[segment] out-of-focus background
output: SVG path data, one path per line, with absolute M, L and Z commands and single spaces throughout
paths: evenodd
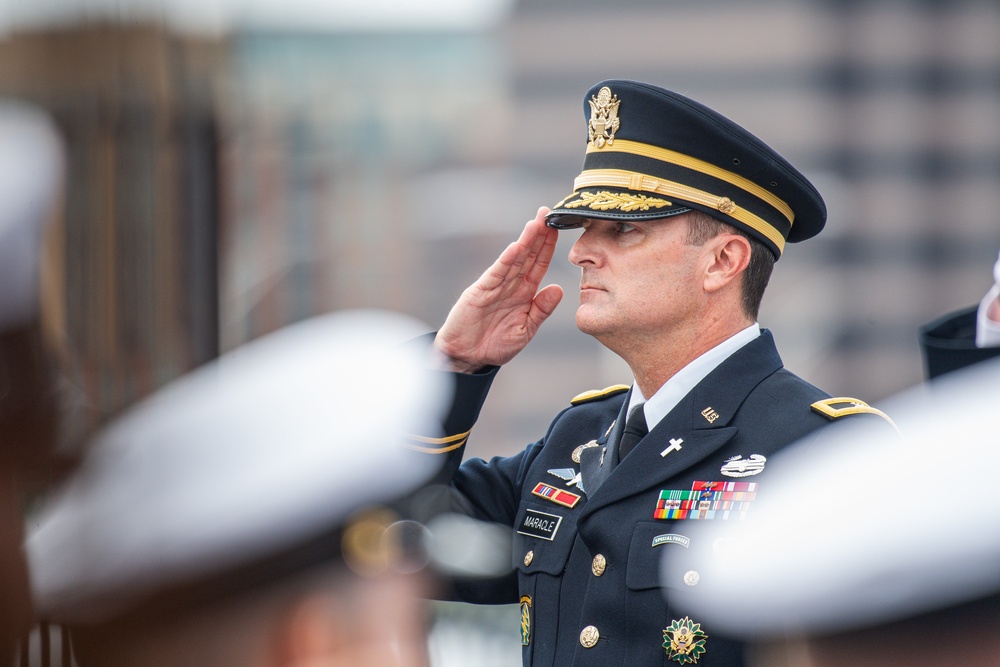
M 89 408 L 83 427 L 94 427 L 172 378 L 241 343 L 317 313 L 366 306 L 393 309 L 437 325 L 461 292 L 517 234 L 539 205 L 552 205 L 570 192 L 586 146 L 583 93 L 603 78 L 635 78 L 676 90 L 717 109 L 767 141 L 812 179 L 828 201 L 829 222 L 819 238 L 787 247 L 772 280 L 759 321 L 773 331 L 787 367 L 829 392 L 874 402 L 922 380 L 916 328 L 936 316 L 975 302 L 988 290 L 1000 238 L 1000 7 L 994 0 L 765 0 L 751 3 L 734 0 L 368 0 L 1 0 L 0 5 L 0 96 L 30 101 L 50 111 L 64 136 L 68 150 L 64 209 L 52 244 L 58 274 L 45 306 L 68 331 L 75 382 L 84 388 Z M 577 270 L 564 259 L 577 233 L 563 232 L 550 278 L 568 290 L 565 301 L 529 348 L 501 372 L 469 447 L 471 455 L 511 454 L 541 435 L 551 415 L 579 391 L 631 381 L 626 367 L 574 327 Z M 481 635 L 479 665 L 517 664 L 517 610 L 500 610 L 506 616 L 442 606 L 434 641 L 468 644 L 470 622 Z M 460 664 L 461 649 L 435 650 L 435 665 Z

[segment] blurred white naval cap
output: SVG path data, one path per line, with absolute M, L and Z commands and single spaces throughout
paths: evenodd
M 400 315 L 378 311 L 344 311 L 306 320 L 249 343 L 172 383 L 116 419 L 97 436 L 79 473 L 30 520 L 27 547 L 34 592 L 41 617 L 68 624 L 102 623 L 159 592 L 259 562 L 336 531 L 360 510 L 392 501 L 424 483 L 433 472 L 432 458 L 402 448 L 403 434 L 438 424 L 451 391 L 444 374 L 428 374 L 424 352 L 404 343 L 429 330 L 425 325 Z
M 897 423 L 903 438 L 895 439 L 875 422 L 838 425 L 820 433 L 815 440 L 793 446 L 768 462 L 768 479 L 762 482 L 747 521 L 689 521 L 690 549 L 662 561 L 661 578 L 668 600 L 697 621 L 723 634 L 748 638 L 832 634 L 874 627 L 981 600 L 1000 593 L 1000 532 L 996 524 L 1000 501 L 992 475 L 1000 468 L 1000 435 L 996 418 L 1000 401 L 1000 361 L 985 362 L 899 394 L 880 406 Z
M 46 223 L 50 221 L 57 204 L 63 177 L 63 149 L 61 139 L 51 118 L 41 109 L 16 100 L 0 100 L 0 330 L 26 323 L 38 312 L 40 252 Z

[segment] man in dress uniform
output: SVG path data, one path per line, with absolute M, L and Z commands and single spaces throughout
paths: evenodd
M 699 522 L 737 520 L 751 507 L 759 488 L 766 494 L 768 461 L 777 449 L 846 415 L 879 413 L 859 400 L 832 397 L 784 369 L 771 333 L 757 324 L 758 308 L 773 266 L 788 243 L 816 236 L 826 223 L 825 203 L 807 179 L 765 143 L 723 116 L 677 93 L 633 81 L 611 80 L 596 84 L 584 97 L 586 156 L 572 193 L 550 210 L 544 207 L 480 279 L 463 293 L 433 341 L 457 381 L 458 393 L 443 436 L 418 438 L 415 447 L 447 458 L 453 486 L 477 518 L 509 525 L 514 532 L 513 575 L 490 586 L 456 586 L 456 597 L 476 603 L 520 603 L 524 665 L 742 665 L 742 646 L 680 611 L 660 593 L 659 559 L 690 548 L 690 528 Z M 459 462 L 494 374 L 526 345 L 563 296 L 559 285 L 539 288 L 552 257 L 559 229 L 583 229 L 568 257 L 581 271 L 576 324 L 628 363 L 635 382 L 577 395 L 553 420 L 543 437 L 513 457 Z M 696 587 L 696 573 L 683 582 Z
M 36 604 L 41 620 L 69 627 L 76 662 L 83 667 L 347 667 L 426 666 L 426 629 L 422 613 L 427 583 L 420 552 L 405 548 L 417 530 L 397 512 L 394 500 L 424 485 L 434 463 L 404 448 L 401 434 L 430 417 L 439 421 L 448 388 L 426 378 L 425 358 L 397 345 L 425 328 L 388 313 L 346 312 L 314 318 L 256 340 L 169 385 L 107 425 L 91 445 L 80 470 L 31 521 L 27 549 Z
M 933 379 L 950 372 L 1000 355 L 1000 256 L 993 267 L 994 284 L 977 306 L 965 308 L 945 315 L 922 327 L 919 334 L 927 378 Z
M 764 667 L 991 666 L 1000 664 L 1000 532 L 996 528 L 1000 500 L 989 474 L 1000 466 L 993 416 L 1000 402 L 1000 359 L 986 360 L 905 392 L 884 402 L 903 435 L 891 438 L 863 423 L 821 433 L 811 442 L 786 448 L 771 463 L 769 488 L 745 523 L 699 525 L 692 538 L 692 549 L 664 566 L 665 592 L 706 625 L 758 643 L 753 664 Z M 678 578 L 694 568 L 702 580 L 696 588 L 677 584 Z

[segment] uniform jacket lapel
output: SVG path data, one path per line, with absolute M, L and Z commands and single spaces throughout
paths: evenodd
M 631 394 L 631 390 L 625 394 L 617 417 L 611 429 L 600 438 L 596 440 L 599 446 L 582 450 L 580 456 L 580 466 L 581 476 L 585 490 L 589 497 L 604 483 L 614 466 L 612 456 L 616 454 L 610 444 L 618 442 L 624 428 L 625 416 L 629 403 Z
M 733 419 L 748 394 L 765 378 L 780 369 L 782 365 L 769 331 L 764 330 L 760 336 L 733 354 L 702 381 L 667 415 L 653 429 L 624 460 L 616 465 L 598 491 L 589 493 L 584 515 L 642 492 L 684 472 L 722 447 L 736 435 L 738 428 L 732 424 Z M 680 441 L 665 457 L 660 454 L 671 445 L 672 441 Z

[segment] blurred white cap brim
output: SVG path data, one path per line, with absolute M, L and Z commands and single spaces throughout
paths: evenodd
M 879 405 L 902 430 L 902 439 L 893 438 L 883 423 L 848 424 L 822 432 L 812 441 L 790 448 L 771 460 L 747 522 L 690 522 L 691 550 L 671 553 L 663 562 L 662 579 L 668 600 L 718 632 L 747 637 L 792 633 L 821 634 L 872 626 L 971 601 L 1000 591 L 1000 531 L 995 528 L 1000 502 L 991 473 L 1000 470 L 1000 438 L 996 418 L 1000 404 L 1000 360 L 942 377 L 932 387 L 920 386 Z M 685 572 L 698 571 L 698 583 L 690 587 L 683 583 Z
M 246 345 L 171 384 L 115 421 L 98 437 L 80 474 L 34 519 L 27 544 L 35 593 L 41 613 L 65 622 L 100 620 L 143 594 L 276 552 L 339 523 L 356 510 L 396 498 L 426 481 L 437 459 L 402 448 L 403 432 L 434 432 L 451 391 L 441 373 L 427 373 L 424 354 L 403 342 L 428 331 L 426 325 L 401 316 L 374 310 L 330 314 L 297 324 Z
M 0 101 L 0 287 L 0 331 L 24 323 L 36 315 L 38 309 L 39 261 L 45 226 L 50 221 L 61 191 L 63 164 L 62 143 L 54 124 L 48 115 L 40 109 L 18 101 Z

